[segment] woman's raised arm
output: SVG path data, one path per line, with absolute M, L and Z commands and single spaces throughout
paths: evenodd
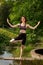
M 33 29 L 33 30 L 37 28 L 40 23 L 40 21 L 37 23 L 38 24 L 33 27 L 28 24 L 27 23 L 26 28 L 28 28 Z
M 7 19 L 7 23 L 8 23 L 10 27 L 14 28 L 19 26 L 20 24 L 13 25 L 10 23 L 8 17 Z

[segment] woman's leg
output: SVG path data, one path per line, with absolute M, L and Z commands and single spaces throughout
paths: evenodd
M 13 43 L 22 42 L 22 40 L 18 40 L 12 39 L 11 38 L 10 43 Z
M 15 38 L 11 39 L 10 42 L 13 43 L 22 42 L 22 34 L 20 34 Z
M 22 57 L 23 49 L 26 47 L 24 46 L 26 41 L 26 36 L 23 37 L 25 38 L 23 38 L 21 47 L 20 52 L 20 59 Z
M 10 43 L 14 43 L 17 42 L 14 38 L 10 40 Z
M 21 45 L 20 52 L 20 59 L 22 57 L 23 49 L 24 49 L 24 45 Z

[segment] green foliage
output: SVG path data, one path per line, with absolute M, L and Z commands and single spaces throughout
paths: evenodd
M 3 26 L 7 26 L 7 24 L 6 20 L 10 13 L 10 9 L 11 9 L 13 5 L 13 1 L 6 1 L 8 2 L 4 1 L 1 1 L 0 4 L 1 4 L 0 7 L 0 26 L 5 27 Z
M 14 57 L 19 57 L 20 55 L 20 48 L 15 48 L 17 49 L 14 49 L 10 52 L 12 53 Z
M 6 43 L 4 44 L 9 43 L 9 41 L 10 39 L 15 37 L 17 35 L 13 33 L 8 31 L 8 30 L 0 28 L 0 43 Z
M 23 57 L 31 57 L 30 52 L 34 47 L 30 44 L 27 46 L 25 46 L 27 47 L 23 49 Z
M 3 0 L 5 1 L 1 1 L 0 12 L 0 16 L 1 14 L 0 18 L 0 26 L 4 26 L 2 25 L 1 24 L 3 23 L 5 27 L 7 25 L 6 21 L 7 17 L 8 19 L 9 17 L 12 24 L 16 24 L 19 23 L 21 16 L 25 16 L 26 17 L 28 21 L 26 22 L 33 26 L 36 25 L 37 21 L 40 21 L 38 20 L 43 21 L 43 14 L 42 16 L 43 12 L 43 2 L 42 4 L 43 1 L 41 0 L 21 0 L 23 1 L 19 0 L 13 1 L 9 0 L 7 1 Z M 43 33 L 43 23 L 42 21 L 38 28 L 34 31 L 35 34 L 39 35 L 39 33 L 41 37 L 43 35 L 42 31 Z M 27 33 L 31 34 L 31 30 L 27 30 Z M 18 30 L 18 29 L 17 28 L 17 30 Z M 38 32 L 37 33 L 37 31 L 38 31 Z M 33 33 L 34 32 L 32 32 L 32 33 Z M 40 34 L 40 33 L 41 33 L 42 34 Z M 34 34 L 33 35 L 34 37 Z M 36 35 L 36 37 L 37 37 L 37 36 Z
M 10 20 L 12 24 L 16 24 L 20 22 L 20 20 L 21 16 L 25 16 L 26 17 L 28 21 L 26 22 L 33 26 L 35 26 L 40 19 L 41 22 L 39 26 L 36 30 L 35 29 L 33 33 L 33 31 L 28 29 L 27 32 L 29 35 L 28 36 L 28 40 L 31 40 L 32 43 L 32 40 L 34 44 L 37 40 L 40 34 L 40 36 L 43 36 L 43 32 L 42 34 L 43 30 L 43 17 L 42 13 L 43 13 L 42 7 L 43 7 L 42 3 L 43 1 L 41 0 L 24 0 L 20 1 L 22 0 L 18 0 L 13 3 L 13 8 L 12 6 L 11 12 L 9 16 Z M 37 33 L 37 31 L 38 31 L 38 32 Z
M 41 12 L 42 14 L 42 10 L 41 5 L 42 1 L 38 0 L 33 1 L 35 0 L 23 0 L 22 2 L 20 1 L 16 1 L 14 2 L 14 6 L 12 7 L 10 15 L 9 15 L 12 22 L 15 21 L 15 22 L 20 20 L 21 15 L 22 16 L 26 16 L 28 21 L 30 20 L 31 22 L 31 20 L 35 22 L 36 21 L 41 20 L 40 16 L 41 18 L 42 16 Z

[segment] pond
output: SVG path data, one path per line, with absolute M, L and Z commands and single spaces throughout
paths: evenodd
M 9 60 L 5 60 L 1 59 L 2 58 L 6 58 L 13 57 L 13 54 L 9 53 L 11 52 L 5 51 L 1 51 L 4 52 L 0 55 L 0 65 L 21 65 L 22 62 L 20 61 Z
M 0 60 L 0 65 L 13 65 L 13 60 Z M 1 56 L 0 54 L 0 58 L 12 57 L 13 55 L 10 53 L 6 51 L 3 51 L 3 54 Z

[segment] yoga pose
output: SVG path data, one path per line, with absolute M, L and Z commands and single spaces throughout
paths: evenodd
M 27 22 L 26 17 L 22 16 L 20 21 L 21 22 L 15 25 L 10 24 L 9 19 L 7 17 L 7 22 L 10 26 L 11 27 L 13 28 L 18 27 L 20 28 L 20 32 L 18 36 L 17 37 L 10 40 L 11 43 L 15 43 L 19 41 L 20 42 L 22 43 L 21 47 L 20 56 L 21 58 L 22 54 L 22 51 L 24 47 L 26 40 L 26 28 L 28 28 L 33 29 L 33 30 L 37 28 L 40 23 L 40 22 L 39 20 L 38 24 L 33 27 L 28 24 L 26 24 L 26 20 Z

